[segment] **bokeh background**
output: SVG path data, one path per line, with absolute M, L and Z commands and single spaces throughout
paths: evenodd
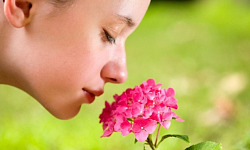
M 92 105 L 84 105 L 78 116 L 70 120 L 65 121 L 59 120 L 50 115 L 45 109 L 27 94 L 15 88 L 0 84 L 0 149 L 12 150 L 129 150 L 142 150 L 143 143 L 134 144 L 134 135 L 123 136 L 119 133 L 115 133 L 110 137 L 101 139 L 102 129 L 98 117 L 102 110 L 105 100 L 113 101 L 112 94 L 119 93 L 129 87 L 133 87 L 150 78 L 162 83 L 164 88 L 173 87 L 176 91 L 179 109 L 175 112 L 185 120 L 185 123 L 173 121 L 169 130 L 161 129 L 161 135 L 170 133 L 183 134 L 188 134 L 192 144 L 207 140 L 221 142 L 224 150 L 250 150 L 250 88 L 249 84 L 250 70 L 250 1 L 244 0 L 201 0 L 157 1 L 153 0 L 145 17 L 138 29 L 130 36 L 127 42 L 127 56 L 129 77 L 125 84 L 119 85 L 108 84 L 105 88 L 105 94 L 97 99 Z M 190 145 L 177 139 L 169 139 L 160 146 L 160 150 L 179 150 L 184 149 Z

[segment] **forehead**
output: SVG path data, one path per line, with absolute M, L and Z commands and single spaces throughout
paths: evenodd
M 92 7 L 91 11 L 97 11 L 92 13 L 100 13 L 98 14 L 106 17 L 115 16 L 121 16 L 129 18 L 131 18 L 135 24 L 138 24 L 140 22 L 144 15 L 147 9 L 150 2 L 150 0 L 89 0 L 88 3 L 88 7 Z

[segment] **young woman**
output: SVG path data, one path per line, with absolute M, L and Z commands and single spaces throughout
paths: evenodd
M 6 84 L 14 86 L 23 90 L 32 96 L 48 110 L 52 114 L 56 117 L 62 119 L 68 119 L 73 117 L 79 112 L 80 108 L 83 103 L 92 103 L 96 96 L 103 94 L 103 90 L 105 83 L 123 83 L 127 77 L 125 47 L 125 39 L 134 31 L 141 21 L 148 7 L 150 0 L 3 0 L 0 4 L 0 84 Z

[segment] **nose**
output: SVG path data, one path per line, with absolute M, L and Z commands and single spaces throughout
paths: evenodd
M 105 64 L 101 71 L 101 76 L 104 80 L 105 82 L 118 83 L 122 83 L 126 81 L 127 77 L 127 70 L 126 61 L 126 57 L 125 50 L 122 55 L 122 57 L 120 53 L 120 56 L 117 54 L 112 57 L 112 59 Z

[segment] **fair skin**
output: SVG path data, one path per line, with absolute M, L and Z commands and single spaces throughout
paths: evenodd
M 19 88 L 31 95 L 40 103 L 52 114 L 56 117 L 62 119 L 69 119 L 75 116 L 79 112 L 80 108 L 83 103 L 92 103 L 96 97 L 103 94 L 104 85 L 109 82 L 114 83 L 123 83 L 127 78 L 125 41 L 130 34 L 134 31 L 141 21 L 148 7 L 150 0 L 75 0 L 70 6 L 56 7 L 47 0 L 6 0 L 0 4 L 0 84 L 8 84 Z

